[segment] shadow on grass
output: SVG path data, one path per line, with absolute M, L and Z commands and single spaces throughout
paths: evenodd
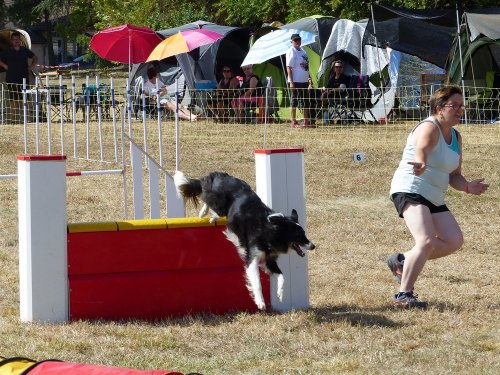
M 406 325 L 387 318 L 382 313 L 395 310 L 392 306 L 372 308 L 363 308 L 355 306 L 335 306 L 333 307 L 323 307 L 311 308 L 310 311 L 314 314 L 314 318 L 318 323 L 339 322 L 347 322 L 354 326 L 373 327 L 378 327 L 399 328 Z

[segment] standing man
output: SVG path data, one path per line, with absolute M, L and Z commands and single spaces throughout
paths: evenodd
M 6 72 L 6 81 L 12 110 L 13 118 L 16 119 L 16 114 L 21 107 L 23 78 L 29 79 L 29 71 L 37 64 L 38 60 L 37 56 L 28 48 L 21 46 L 21 34 L 16 31 L 11 34 L 11 41 L 12 47 L 8 48 L 1 52 L 0 57 L 0 65 Z M 29 59 L 31 59 L 31 64 L 27 64 Z
M 307 93 L 306 91 L 309 85 L 310 76 L 309 75 L 309 63 L 307 54 L 304 49 L 301 48 L 301 38 L 299 34 L 291 34 L 291 46 L 286 55 L 287 82 L 290 88 L 291 104 L 291 127 L 300 127 L 296 119 L 296 107 L 300 104 L 302 109 L 302 113 L 304 117 L 304 127 L 313 127 L 309 119 L 309 109 L 306 104 L 305 98 Z

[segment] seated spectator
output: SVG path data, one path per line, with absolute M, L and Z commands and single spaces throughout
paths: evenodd
M 166 85 L 160 80 L 158 78 L 158 73 L 155 67 L 150 67 L 147 71 L 148 80 L 144 82 L 144 87 L 143 87 L 145 96 L 151 101 L 152 100 L 156 101 L 156 95 L 158 94 L 160 97 L 160 104 L 167 109 L 175 114 L 176 110 L 176 104 L 174 100 L 166 95 L 168 94 Z M 178 110 L 179 117 L 186 120 L 192 121 L 196 121 L 197 116 L 192 114 L 189 110 L 184 107 L 179 103 Z M 157 87 L 157 81 L 158 83 L 158 90 Z
M 217 87 L 214 106 L 215 106 L 215 114 L 217 118 L 223 122 L 227 122 L 228 118 L 228 111 L 230 107 L 231 99 L 235 96 L 236 90 L 239 86 L 238 78 L 234 77 L 232 69 L 228 65 L 224 65 L 222 71 L 222 79 L 218 82 Z
M 258 99 L 261 95 L 262 83 L 259 77 L 254 74 L 251 65 L 246 66 L 242 67 L 245 75 L 243 79 L 242 83 L 240 87 L 242 92 L 239 96 L 231 101 L 231 105 L 235 113 L 236 120 L 241 122 L 243 120 L 245 107 L 257 103 Z
M 329 79 L 326 84 L 321 95 L 321 99 L 324 107 L 327 107 L 330 101 L 335 99 L 344 98 L 347 94 L 347 88 L 350 82 L 350 77 L 343 73 L 344 69 L 344 64 L 342 60 L 336 60 L 332 65 L 332 67 Z

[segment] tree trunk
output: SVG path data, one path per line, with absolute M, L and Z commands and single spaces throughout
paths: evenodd
M 47 41 L 48 47 L 48 57 L 49 61 L 48 64 L 51 65 L 55 65 L 55 57 L 53 43 L 53 26 L 49 18 L 50 16 L 49 12 L 45 11 L 44 13 L 45 29 L 46 34 L 45 36 Z

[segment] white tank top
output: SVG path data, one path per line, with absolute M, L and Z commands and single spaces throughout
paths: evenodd
M 408 136 L 406 145 L 404 149 L 402 159 L 392 179 L 390 191 L 390 195 L 397 192 L 414 193 L 419 194 L 437 206 L 443 205 L 445 193 L 449 184 L 449 174 L 458 167 L 460 159 L 460 150 L 455 129 L 452 129 L 452 138 L 450 144 L 447 144 L 442 134 L 440 127 L 434 118 L 430 117 L 417 125 Z M 414 161 L 415 155 L 415 147 L 413 143 L 412 137 L 414 130 L 423 122 L 431 122 L 437 127 L 440 133 L 438 142 L 433 151 L 428 155 L 425 172 L 419 176 L 413 175 L 413 166 L 408 164 L 409 161 Z

